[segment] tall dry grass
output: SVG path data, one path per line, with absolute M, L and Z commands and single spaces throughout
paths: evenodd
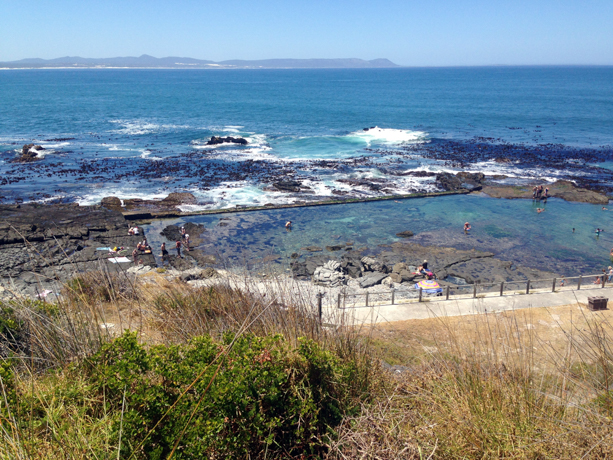
M 374 404 L 365 406 L 359 416 L 346 420 L 330 453 L 332 458 L 412 459 L 433 458 L 533 458 L 544 459 L 613 458 L 613 384 L 612 326 L 607 316 L 578 310 L 578 317 L 568 325 L 560 327 L 565 338 L 561 343 L 543 339 L 530 327 L 530 313 L 509 315 L 485 315 L 472 317 L 462 329 L 442 317 L 436 335 L 420 350 L 416 349 L 413 363 L 394 379 L 394 387 Z M 473 334 L 467 332 L 472 326 Z

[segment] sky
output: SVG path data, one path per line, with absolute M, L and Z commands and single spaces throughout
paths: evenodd
M 0 0 L 0 62 L 29 58 L 53 58 L 67 56 L 99 58 L 148 54 L 156 57 L 177 56 L 211 60 L 293 58 L 387 58 L 398 64 L 408 66 L 541 65 L 613 65 L 613 0 L 398 0 L 359 1 L 339 0 L 199 0 L 104 0 Z

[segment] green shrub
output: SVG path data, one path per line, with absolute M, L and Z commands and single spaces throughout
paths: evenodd
M 122 455 L 146 458 L 167 458 L 177 443 L 174 458 L 257 458 L 266 454 L 272 459 L 274 453 L 286 455 L 320 455 L 331 430 L 341 423 L 343 416 L 357 408 L 363 389 L 355 389 L 357 367 L 340 359 L 310 340 L 300 340 L 298 347 L 292 347 L 279 335 L 263 337 L 248 335 L 235 338 L 228 334 L 220 343 L 207 336 L 197 337 L 184 345 L 158 346 L 148 349 L 139 344 L 135 334 L 127 333 L 100 350 L 89 363 L 88 370 L 95 384 L 115 411 L 120 411 L 125 400 L 123 420 L 116 423 L 115 430 L 119 438 L 120 427 L 122 432 Z

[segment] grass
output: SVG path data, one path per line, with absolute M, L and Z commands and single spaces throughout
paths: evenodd
M 613 458 L 613 358 L 611 312 L 590 313 L 579 305 L 471 316 L 417 320 L 373 326 L 322 327 L 313 315 L 312 300 L 306 293 L 294 292 L 283 282 L 263 293 L 247 277 L 240 289 L 222 279 L 217 286 L 197 288 L 153 274 L 139 279 L 96 273 L 68 282 L 58 304 L 20 300 L 1 304 L 0 429 L 0 459 L 198 458 L 188 440 L 207 435 L 211 447 L 217 445 L 205 420 L 215 420 L 223 428 L 225 418 L 214 418 L 208 412 L 234 383 L 249 386 L 267 372 L 271 383 L 254 391 L 253 402 L 278 383 L 281 394 L 301 395 L 295 401 L 310 401 L 321 379 L 313 378 L 303 356 L 316 357 L 329 372 L 328 387 L 343 409 L 312 440 L 280 449 L 282 428 L 285 408 L 296 407 L 287 402 L 278 408 L 281 419 L 271 420 L 266 404 L 251 402 L 244 407 L 259 408 L 251 415 L 227 416 L 237 429 L 219 432 L 220 446 L 238 442 L 237 435 L 249 420 L 264 420 L 248 430 L 259 433 L 244 455 L 250 458 L 307 458 L 366 459 Z M 157 441 L 146 450 L 133 421 L 150 413 L 149 436 L 156 434 L 158 423 L 180 427 L 176 437 L 177 449 L 156 449 Z M 111 354 L 125 330 L 136 331 L 133 356 L 148 356 L 143 372 L 132 373 L 129 382 L 117 378 L 110 364 L 126 368 L 132 357 Z M 223 355 L 188 366 L 181 363 L 203 339 Z M 109 371 L 101 381 L 89 372 L 100 359 L 100 349 L 103 357 L 119 356 L 116 361 L 104 361 Z M 163 400 L 176 401 L 159 412 L 139 411 L 137 395 L 159 395 L 144 398 L 142 408 Z M 231 458 L 232 454 L 214 447 L 205 455 L 211 458 Z M 253 374 L 245 381 L 233 364 L 238 359 Z M 304 339 L 312 342 L 320 354 L 303 349 Z M 381 360 L 398 367 L 390 373 L 380 368 Z M 295 376 L 293 380 L 277 379 L 272 372 Z M 189 369 L 203 366 L 202 375 L 189 375 Z M 180 376 L 168 377 L 175 363 Z M 304 414 L 317 415 L 318 403 Z M 182 401 L 194 401 L 175 414 Z M 233 338 L 243 338 L 238 349 Z

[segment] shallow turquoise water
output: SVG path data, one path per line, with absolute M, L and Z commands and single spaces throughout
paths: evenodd
M 591 273 L 610 264 L 609 252 L 613 244 L 613 210 L 603 211 L 601 206 L 581 203 L 570 203 L 553 198 L 545 205 L 546 211 L 538 215 L 536 208 L 543 205 L 527 200 L 513 200 L 495 199 L 478 195 L 458 195 L 453 196 L 273 210 L 193 217 L 188 221 L 204 224 L 207 229 L 201 249 L 206 253 L 219 255 L 225 263 L 251 267 L 274 259 L 282 265 L 289 263 L 292 252 L 305 253 L 299 249 L 311 245 L 323 246 L 353 241 L 356 248 L 367 246 L 371 249 L 400 240 L 395 233 L 410 229 L 416 235 L 409 240 L 422 244 L 491 251 L 500 258 L 524 265 L 567 275 Z M 187 222 L 179 219 L 154 222 L 147 231 L 151 242 L 161 243 L 159 233 L 167 224 Z M 463 231 L 463 225 L 467 220 L 472 224 L 472 231 L 466 236 Z M 293 229 L 289 232 L 283 228 L 287 220 L 293 220 Z M 593 231 L 598 227 L 606 229 L 598 238 Z

